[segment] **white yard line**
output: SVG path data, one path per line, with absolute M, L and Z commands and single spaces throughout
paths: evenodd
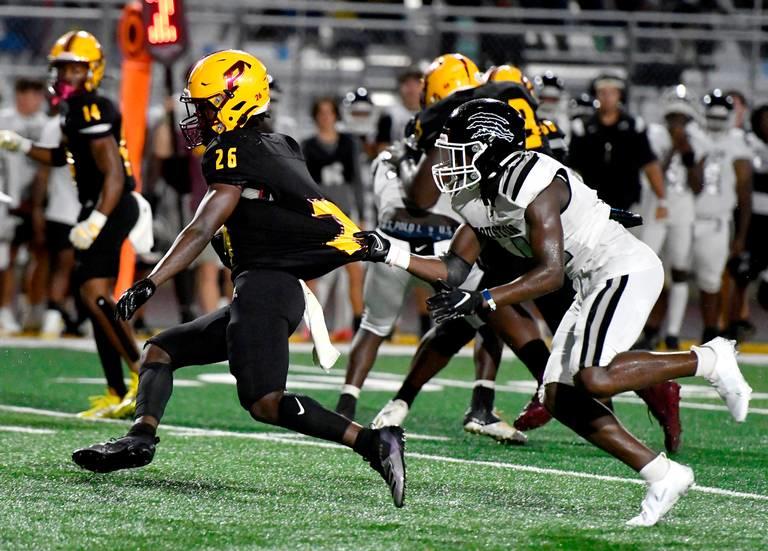
M 538 467 L 511 463 L 455 458 L 445 456 L 408 452 L 408 458 L 439 462 L 504 469 L 521 472 L 549 475 L 567 478 L 576 478 L 643 485 L 643 481 L 638 479 L 601 475 L 590 473 Z M 204 436 L 246 438 L 280 443 L 329 448 L 343 448 L 336 444 L 309 439 L 297 438 L 289 434 L 277 433 L 245 433 L 168 425 L 162 425 L 170 435 L 188 436 L 197 435 Z M 720 488 L 695 485 L 690 489 L 699 492 L 728 497 L 764 501 L 768 501 L 768 495 L 734 491 Z M 62 418 L 77 418 L 75 414 L 48 410 L 16 406 L 0 405 L 0 411 L 32 414 Z M 124 421 L 108 420 L 97 420 L 100 422 L 125 423 Z M 409 434 L 408 438 L 414 437 Z
M 0 425 L 0 432 L 14 432 L 18 433 L 41 434 L 53 434 L 57 431 L 53 430 L 18 426 L 4 425 Z

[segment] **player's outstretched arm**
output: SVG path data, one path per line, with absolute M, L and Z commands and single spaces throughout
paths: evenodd
M 570 191 L 565 183 L 559 178 L 555 178 L 551 184 L 528 206 L 525 212 L 526 221 L 529 227 L 529 236 L 535 267 L 520 277 L 510 283 L 490 289 L 491 296 L 498 306 L 518 303 L 545 295 L 562 287 L 564 280 L 564 259 L 563 232 L 560 214 L 563 207 L 568 203 Z
M 50 165 L 54 164 L 54 157 L 53 152 L 56 150 L 37 146 L 29 139 L 22 136 L 11 130 L 0 130 L 0 149 L 11 152 L 20 152 L 25 154 L 36 161 L 46 165 Z
M 211 240 L 214 234 L 226 221 L 234 210 L 239 200 L 241 192 L 240 187 L 228 184 L 212 184 L 209 188 L 189 225 L 182 230 L 167 253 L 158 263 L 147 278 L 137 282 L 121 296 L 117 304 L 117 317 L 128 321 L 138 308 L 150 299 L 157 287 L 188 267 L 197 257 Z

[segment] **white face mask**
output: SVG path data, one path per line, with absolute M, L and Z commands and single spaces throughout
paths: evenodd
M 479 141 L 460 143 L 449 142 L 446 134 L 442 134 L 435 144 L 440 155 L 440 161 L 432 167 L 432 175 L 437 188 L 443 193 L 452 195 L 461 190 L 474 188 L 478 185 L 482 177 L 475 164 L 480 155 L 489 147 Z

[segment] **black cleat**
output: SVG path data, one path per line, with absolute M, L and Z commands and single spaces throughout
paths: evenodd
M 404 431 L 401 427 L 389 426 L 376 430 L 375 454 L 368 461 L 371 467 L 381 475 L 389 487 L 396 507 L 403 507 L 404 503 L 406 480 L 406 470 L 404 457 L 405 443 Z
M 106 473 L 122 469 L 135 468 L 147 465 L 152 461 L 159 438 L 146 436 L 133 436 L 129 435 L 106 442 L 75 450 L 72 455 L 72 460 L 79 466 L 84 469 L 100 473 Z

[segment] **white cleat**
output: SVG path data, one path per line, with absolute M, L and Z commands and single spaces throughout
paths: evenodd
M 708 348 L 715 353 L 716 359 L 713 374 L 706 378 L 714 387 L 727 406 L 733 418 L 738 422 L 743 422 L 747 416 L 752 390 L 744 378 L 737 364 L 736 357 L 735 341 L 725 339 L 721 337 L 717 337 L 701 345 L 701 348 Z
M 44 314 L 40 331 L 40 337 L 52 339 L 61 337 L 65 328 L 65 326 L 62 314 L 57 309 L 48 309 Z
M 496 412 L 478 411 L 474 412 L 470 411 L 466 413 L 464 421 L 464 430 L 467 432 L 490 437 L 499 442 L 516 445 L 521 445 L 527 443 L 527 436 L 522 432 L 516 429 L 497 416 Z
M 20 325 L 9 308 L 0 308 L 0 332 L 10 334 L 20 333 L 22 329 Z
M 641 513 L 627 522 L 627 526 L 653 526 L 675 505 L 679 498 L 685 495 L 694 482 L 694 475 L 692 469 L 684 465 L 671 461 L 668 473 L 661 480 L 649 485 L 646 495 L 641 504 Z
M 408 415 L 409 411 L 409 407 L 407 403 L 399 398 L 395 400 L 390 400 L 375 417 L 371 423 L 371 427 L 378 429 L 389 426 L 401 426 Z

